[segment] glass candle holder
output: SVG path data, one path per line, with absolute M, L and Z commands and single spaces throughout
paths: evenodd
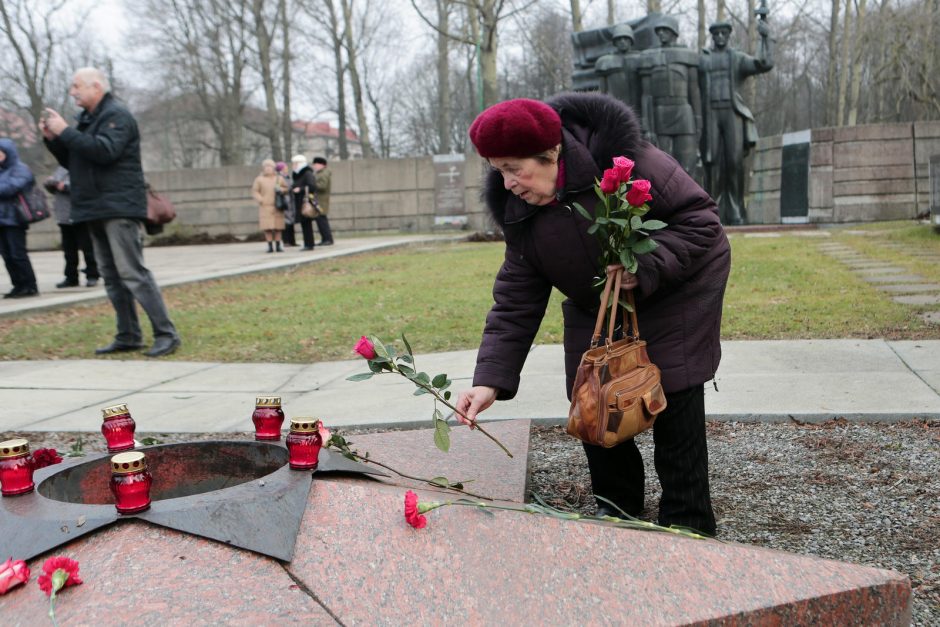
M 143 452 L 135 451 L 116 455 L 111 458 L 112 475 L 110 482 L 110 487 L 115 499 L 115 505 L 119 514 L 129 514 L 138 513 L 146 510 L 151 506 L 150 492 L 152 481 L 152 477 L 147 467 L 145 456 Z
M 320 421 L 314 418 L 296 418 L 291 420 L 290 431 L 285 442 L 289 453 L 289 465 L 291 469 L 306 470 L 312 470 L 317 468 L 319 455 L 323 443 L 319 431 Z
M 108 452 L 113 453 L 134 449 L 134 436 L 136 425 L 130 414 L 126 404 L 120 404 L 102 409 L 104 420 L 102 424 L 101 431 L 106 440 Z
M 33 475 L 33 466 L 30 456 L 29 445 L 26 439 L 19 438 L 0 442 L 0 492 L 4 496 L 11 496 L 29 493 L 34 490 Z
M 284 413 L 281 407 L 281 398 L 270 396 L 268 397 L 256 397 L 256 407 L 252 415 L 252 419 L 256 430 L 255 439 L 261 441 L 280 440 L 281 434 L 281 427 L 285 418 Z

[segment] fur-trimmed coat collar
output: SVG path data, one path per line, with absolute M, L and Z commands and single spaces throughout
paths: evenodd
M 639 152 L 649 144 L 643 140 L 639 122 L 632 109 L 613 97 L 596 93 L 565 92 L 545 101 L 560 114 L 562 122 L 562 158 L 565 163 L 565 185 L 558 198 L 593 185 L 605 169 L 612 167 L 614 156 L 626 156 L 635 160 Z M 524 219 L 538 209 L 516 198 L 504 187 L 502 176 L 494 170 L 486 175 L 483 188 L 483 199 L 497 224 L 513 223 Z

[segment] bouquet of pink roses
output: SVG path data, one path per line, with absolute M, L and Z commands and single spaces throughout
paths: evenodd
M 602 178 L 596 182 L 595 191 L 600 201 L 595 207 L 594 216 L 578 203 L 573 204 L 576 210 L 592 223 L 587 232 L 600 240 L 602 252 L 602 267 L 621 263 L 627 272 L 635 273 L 638 267 L 637 256 L 652 251 L 657 247 L 657 243 L 649 237 L 649 233 L 667 226 L 664 222 L 657 220 L 644 220 L 643 216 L 651 210 L 647 202 L 652 200 L 650 180 L 631 178 L 635 162 L 622 156 L 613 159 L 613 167 L 604 171 Z M 600 278 L 600 284 L 604 284 L 604 278 Z

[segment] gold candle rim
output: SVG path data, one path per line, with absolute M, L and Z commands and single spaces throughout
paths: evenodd
M 102 409 L 103 418 L 106 419 L 124 415 L 129 415 L 128 407 L 126 403 L 121 403 L 119 404 L 113 405 Z
M 290 431 L 297 433 L 311 433 L 319 431 L 320 420 L 313 417 L 299 417 L 291 419 L 290 424 Z
M 5 458 L 18 457 L 29 453 L 29 443 L 27 439 L 23 438 L 15 438 L 6 441 L 0 442 L 0 458 Z
M 281 397 L 279 396 L 268 395 L 264 396 L 256 396 L 256 407 L 275 408 L 279 408 L 282 406 Z
M 146 457 L 144 453 L 139 451 L 131 451 L 115 454 L 111 459 L 112 474 L 129 474 L 142 471 L 147 469 Z

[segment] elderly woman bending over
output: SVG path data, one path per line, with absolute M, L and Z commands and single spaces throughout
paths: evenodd
M 557 96 L 545 102 L 518 98 L 495 105 L 481 113 L 470 128 L 470 140 L 492 168 L 484 181 L 484 195 L 489 211 L 505 233 L 506 255 L 493 287 L 494 304 L 487 317 L 471 389 L 460 392 L 457 408 L 472 420 L 496 400 L 510 399 L 517 393 L 521 371 L 554 288 L 563 293 L 565 363 L 568 399 L 581 356 L 589 346 L 600 299 L 592 278 L 604 275 L 599 244 L 587 231 L 591 223 L 571 208 L 578 202 L 592 213 L 598 200 L 593 185 L 618 155 L 635 160 L 634 177 L 652 181 L 650 211 L 644 218 L 664 221 L 667 227 L 652 234 L 659 248 L 640 256 L 636 274 L 624 274 L 624 287 L 635 288 L 637 310 L 651 360 L 660 367 L 668 405 L 653 425 L 655 467 L 662 487 L 658 523 L 689 526 L 711 535 L 717 531 L 709 491 L 703 384 L 714 376 L 720 357 L 719 335 L 723 296 L 730 268 L 730 249 L 713 201 L 671 157 L 642 139 L 639 122 L 630 108 L 605 95 L 571 93 Z M 644 506 L 644 465 L 634 440 L 609 448 L 584 444 L 594 493 L 610 500 L 630 515 L 639 515 Z M 598 502 L 599 514 L 616 515 L 605 503 Z

